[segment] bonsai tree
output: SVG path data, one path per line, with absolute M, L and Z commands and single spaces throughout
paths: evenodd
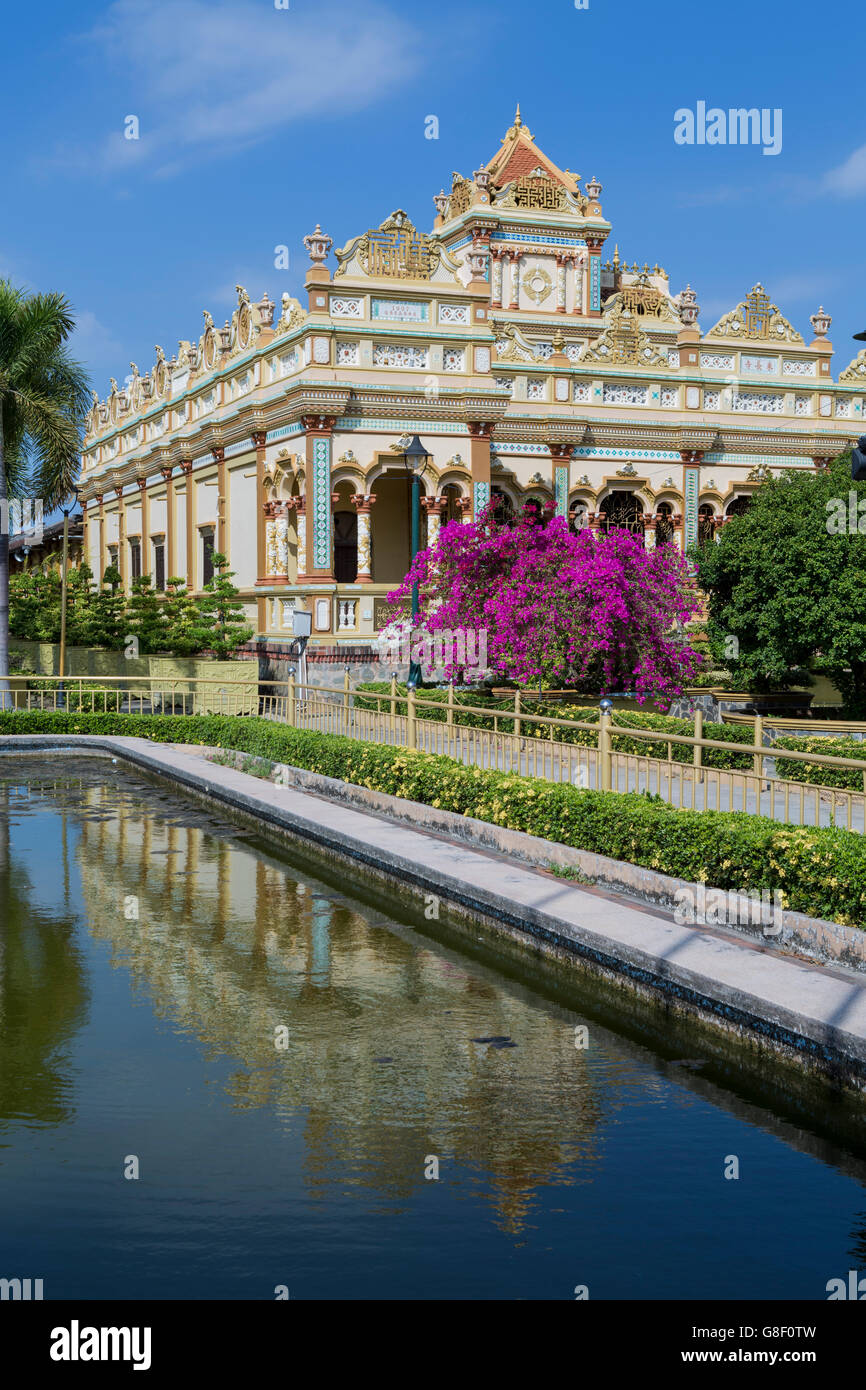
M 213 555 L 214 577 L 204 588 L 199 602 L 200 626 L 206 630 L 207 636 L 203 644 L 212 649 L 218 658 L 226 659 L 240 645 L 249 640 L 253 635 L 253 629 L 247 622 L 237 589 L 232 582 L 235 573 L 228 569 L 228 558 L 216 551 Z
M 8 705 L 9 559 L 8 503 L 11 496 L 41 499 L 46 515 L 70 494 L 78 472 L 82 428 L 89 405 L 88 382 L 84 369 L 69 356 L 68 341 L 75 326 L 68 300 L 56 293 L 28 294 L 5 279 L 0 280 L 0 527 L 0 708 Z
M 167 620 L 164 605 L 153 587 L 150 575 L 142 575 L 134 580 L 126 611 L 126 629 L 125 638 L 131 636 L 137 639 L 139 651 L 143 654 L 166 650 Z
M 789 470 L 756 489 L 750 510 L 724 524 L 718 543 L 707 542 L 692 551 L 700 587 L 708 594 L 710 647 L 718 665 L 728 667 L 737 683 L 756 693 L 786 689 L 809 680 L 809 670 L 821 670 L 838 687 L 849 715 L 857 718 L 866 714 L 866 613 L 862 596 L 866 571 L 866 483 L 851 482 L 850 457 L 846 453 L 821 472 Z
M 201 651 L 209 639 L 209 635 L 203 631 L 200 607 L 187 591 L 185 579 L 179 575 L 167 579 L 163 609 L 165 624 L 165 646 L 173 654 L 179 656 L 189 656 Z

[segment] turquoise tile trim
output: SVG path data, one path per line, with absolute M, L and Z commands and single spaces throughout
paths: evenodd
M 473 486 L 473 502 L 474 516 L 476 519 L 489 503 L 490 499 L 490 484 L 487 482 L 475 482 Z
M 313 445 L 312 488 L 313 554 L 314 569 L 319 570 L 329 570 L 331 562 L 331 529 L 330 440 L 326 438 L 316 438 Z
M 555 491 L 556 515 L 567 519 L 568 513 L 569 471 L 568 465 L 558 465 L 555 469 Z

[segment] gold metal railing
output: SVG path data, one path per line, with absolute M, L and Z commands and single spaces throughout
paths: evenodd
M 695 713 L 693 734 L 677 734 L 614 722 L 609 711 L 593 722 L 525 712 L 519 691 L 510 710 L 459 702 L 451 686 L 445 702 L 399 692 L 393 678 L 388 692 L 352 691 L 347 671 L 342 686 L 300 686 L 296 680 L 262 681 L 252 674 L 234 679 L 127 677 L 10 678 L 10 689 L 0 700 L 15 710 L 193 715 L 206 713 L 263 717 L 299 728 L 420 752 L 447 756 L 471 765 L 592 789 L 650 793 L 682 808 L 747 812 L 794 824 L 838 826 L 861 832 L 866 828 L 866 760 L 766 747 L 762 717 L 754 717 L 751 743 L 704 738 L 702 712 Z M 785 779 L 778 771 L 783 761 L 854 771 L 860 784 L 856 790 Z M 750 766 L 737 769 L 707 766 L 703 755 L 708 749 L 750 758 Z M 611 744 L 617 734 L 647 744 L 646 753 L 616 751 Z M 691 750 L 691 759 L 679 762 L 673 755 L 677 745 Z M 775 765 L 776 775 L 769 775 L 767 759 Z M 463 721 L 483 718 L 483 727 Z M 581 735 L 580 743 L 569 740 L 568 733 Z

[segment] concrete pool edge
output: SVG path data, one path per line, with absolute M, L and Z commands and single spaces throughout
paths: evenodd
M 760 1047 L 767 1047 L 856 1090 L 866 1089 L 866 981 L 833 973 L 707 928 L 679 926 L 647 909 L 539 872 L 504 843 L 470 844 L 466 835 L 443 837 L 442 828 L 383 818 L 386 807 L 350 805 L 347 796 L 326 796 L 330 781 L 296 770 L 297 785 L 280 787 L 203 759 L 201 753 L 139 739 L 88 735 L 11 736 L 0 737 L 0 751 L 102 753 L 121 759 L 207 800 L 214 799 L 288 835 L 308 840 L 421 894 L 431 894 L 541 953 L 568 958 L 664 1002 L 667 1007 L 696 1014 Z M 402 802 L 420 813 L 432 809 Z M 499 829 L 474 822 L 486 832 Z

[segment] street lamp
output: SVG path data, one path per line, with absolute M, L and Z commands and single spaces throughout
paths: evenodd
M 411 564 L 415 561 L 420 545 L 420 487 L 421 475 L 430 457 L 416 433 L 403 450 L 403 457 L 407 472 L 412 477 L 411 511 Z M 420 665 L 412 660 L 409 671 L 407 685 L 414 689 L 420 684 L 422 675 Z M 411 598 L 411 615 L 413 628 L 419 609 L 418 584 L 413 582 Z

